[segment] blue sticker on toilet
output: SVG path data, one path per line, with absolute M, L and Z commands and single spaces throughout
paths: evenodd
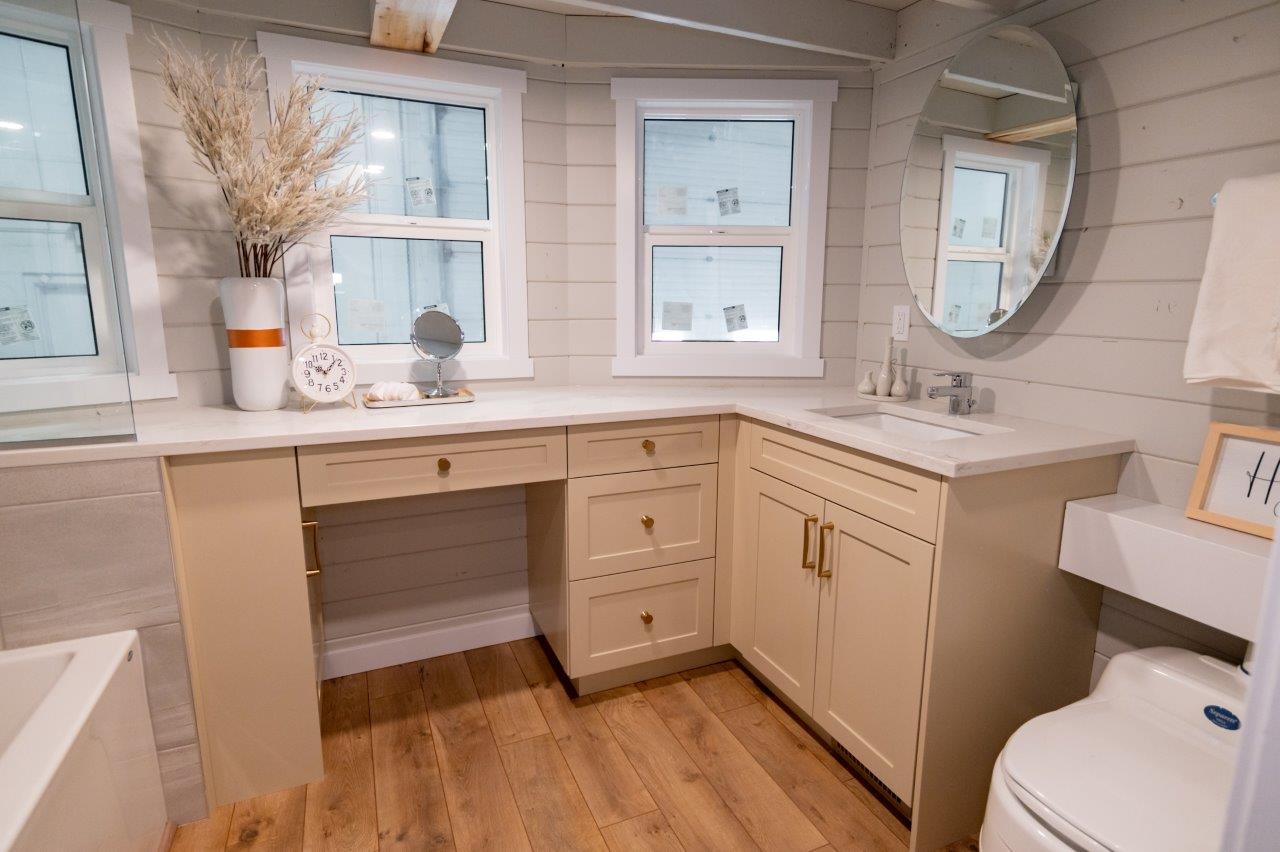
M 1217 705 L 1209 705 L 1204 707 L 1203 712 L 1207 719 L 1217 726 L 1225 729 L 1234 731 L 1240 728 L 1240 719 L 1236 714 L 1225 708 Z

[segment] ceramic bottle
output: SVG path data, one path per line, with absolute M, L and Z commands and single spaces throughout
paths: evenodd
M 893 340 L 887 339 L 885 345 L 885 351 L 882 363 L 876 381 L 875 392 L 877 396 L 890 397 L 893 380 L 893 372 L 891 360 Z

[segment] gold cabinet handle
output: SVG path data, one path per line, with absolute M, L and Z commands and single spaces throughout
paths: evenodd
M 439 473 L 446 473 L 450 471 L 451 467 L 451 463 L 448 458 L 443 458 L 438 459 L 437 465 Z
M 641 516 L 640 521 L 645 529 L 652 529 L 655 523 L 655 521 L 653 517 L 646 514 Z
M 656 445 L 654 441 L 650 439 L 644 439 L 641 444 L 641 446 L 644 452 L 651 455 L 656 451 Z
M 645 610 L 640 613 L 640 620 L 646 625 L 650 625 L 653 621 L 653 615 L 649 611 Z
M 834 531 L 835 526 L 834 522 L 826 522 L 819 527 L 818 550 L 818 569 L 817 576 L 821 578 L 829 578 L 833 576 L 833 572 L 830 566 L 826 565 L 827 560 L 826 533 Z
M 811 559 L 810 532 L 811 525 L 816 527 L 820 518 L 816 515 L 809 515 L 803 519 L 803 530 L 802 569 L 807 570 L 813 570 L 816 566 L 816 562 Z
M 305 569 L 305 576 L 309 578 L 320 575 L 322 567 L 320 561 L 318 543 L 318 521 L 305 521 L 301 524 L 311 537 L 312 551 L 314 555 L 315 567 Z

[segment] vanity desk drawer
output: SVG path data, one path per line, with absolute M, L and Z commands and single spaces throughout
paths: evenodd
M 569 584 L 570 634 L 570 667 L 576 678 L 712 646 L 712 637 L 715 559 L 697 561 L 658 567 L 617 575 L 578 581 Z
M 788 432 L 753 423 L 750 428 L 750 467 L 929 542 L 936 542 L 941 485 L 939 476 L 869 457 L 852 450 L 835 447 Z
M 568 578 L 574 581 L 663 565 L 708 558 L 715 556 L 717 464 L 570 479 L 567 486 Z
M 302 506 L 314 506 L 562 479 L 566 477 L 566 437 L 564 428 L 547 428 L 504 433 L 391 440 L 297 448 L 299 478 Z
M 568 459 L 569 476 L 574 477 L 696 465 L 716 462 L 718 451 L 718 416 L 647 421 L 641 425 L 617 424 L 568 427 Z

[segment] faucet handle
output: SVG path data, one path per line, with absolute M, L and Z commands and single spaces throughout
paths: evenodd
M 963 387 L 972 387 L 972 373 L 966 372 L 938 372 L 933 375 L 939 377 L 945 377 L 950 379 L 950 386 L 958 388 Z

